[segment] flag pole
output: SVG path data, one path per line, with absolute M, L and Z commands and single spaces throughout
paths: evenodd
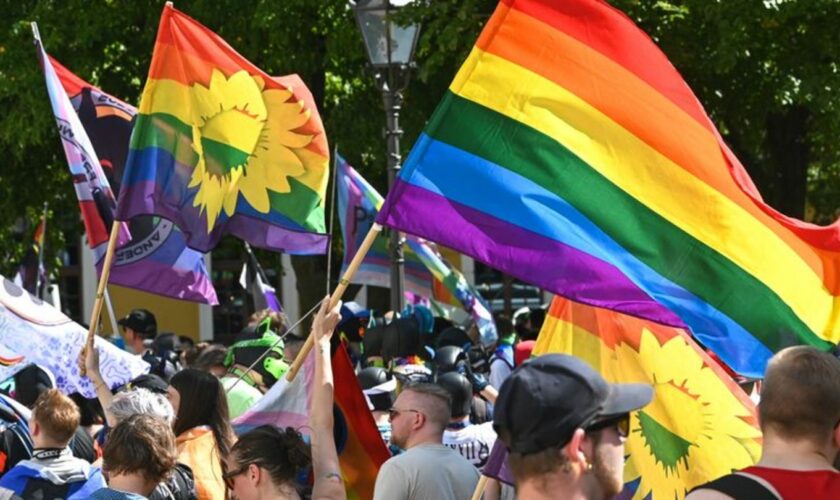
M 105 294 L 106 287 L 109 277 L 116 246 L 121 226 L 121 222 L 114 219 L 112 225 L 106 253 L 104 260 L 93 309 L 89 325 L 89 329 L 84 349 L 86 354 L 86 349 L 93 346 L 93 339 L 98 326 Z M 80 365 L 80 373 L 83 377 L 86 373 L 84 365 Z M 85 360 L 84 355 L 80 359 Z
M 483 494 L 486 488 L 489 478 L 489 476 L 481 475 L 479 480 L 475 488 L 474 492 L 472 496 L 472 500 L 479 500 Z
M 118 326 L 115 313 L 110 295 L 107 286 L 106 286 L 104 290 L 104 298 L 106 307 L 110 320 L 112 328 L 114 335 L 119 335 Z
M 329 238 L 329 244 L 327 254 L 326 290 L 326 293 L 329 293 L 330 287 L 333 240 L 335 205 L 337 173 L 337 159 L 338 153 L 337 144 L 334 146 L 333 159 L 333 168 L 332 185 L 330 205 L 329 224 L 328 228 Z
M 36 284 L 35 291 L 38 298 L 43 300 L 46 293 L 46 289 L 48 281 L 47 279 L 44 284 L 40 283 L 41 277 L 41 271 L 43 267 L 45 247 L 48 209 L 48 202 L 45 200 L 44 205 L 42 219 L 42 226 L 41 228 L 42 232 L 40 246 L 38 253 L 38 265 L 36 275 Z M 44 285 L 44 293 L 41 293 L 40 289 L 41 285 Z
M 352 278 L 368 252 L 382 228 L 381 224 L 374 223 L 348 266 L 338 285 L 330 297 L 329 302 L 329 308 L 332 309 L 336 305 L 343 295 Z M 286 375 L 288 381 L 293 381 L 312 347 L 314 343 L 314 336 L 310 334 L 292 364 Z

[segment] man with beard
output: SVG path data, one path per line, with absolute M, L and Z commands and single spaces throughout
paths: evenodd
M 422 383 L 406 386 L 399 395 L 389 413 L 392 426 L 391 443 L 407 451 L 387 460 L 379 470 L 374 491 L 374 500 L 408 499 L 413 500 L 461 500 L 471 497 L 479 478 L 478 470 L 457 452 L 442 444 L 443 433 L 450 419 L 451 405 L 450 397 L 446 390 L 433 384 Z
M 611 498 L 620 492 L 623 486 L 624 443 L 629 431 L 630 412 L 640 409 L 652 401 L 653 389 L 646 384 L 609 384 L 587 364 L 575 357 L 561 354 L 547 354 L 527 361 L 513 371 L 501 388 L 495 407 L 494 427 L 509 451 L 508 464 L 517 484 L 517 498 L 525 500 L 570 498 L 601 499 Z

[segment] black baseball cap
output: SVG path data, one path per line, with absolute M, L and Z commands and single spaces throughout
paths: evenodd
M 561 447 L 570 440 L 575 430 L 643 408 L 653 399 L 653 388 L 646 384 L 609 384 L 585 362 L 573 356 L 562 354 L 546 354 L 526 361 L 514 370 L 501 387 L 494 409 L 494 428 L 511 453 L 531 454 L 553 447 Z
M 134 309 L 125 317 L 117 321 L 118 325 L 132 329 L 139 333 L 154 336 L 157 331 L 157 326 L 155 316 L 149 311 L 145 309 Z
M 164 379 L 157 375 L 153 374 L 142 374 L 129 382 L 123 386 L 123 389 L 129 390 L 136 388 L 143 388 L 155 393 L 166 395 L 168 392 L 169 384 Z

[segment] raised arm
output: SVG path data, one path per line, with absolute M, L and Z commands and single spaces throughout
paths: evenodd
M 313 500 L 346 499 L 345 483 L 342 477 L 333 433 L 334 419 L 333 415 L 334 393 L 334 386 L 331 362 L 330 341 L 334 330 L 340 319 L 341 301 L 330 311 L 328 296 L 323 302 L 313 321 L 312 332 L 314 340 L 315 369 L 312 405 L 310 413 L 311 443 L 314 480 L 312 495 Z
M 112 413 L 109 411 L 113 400 L 113 395 L 110 388 L 104 380 L 100 372 L 100 363 L 98 350 L 95 346 L 93 337 L 92 336 L 86 348 L 82 350 L 82 354 L 85 355 L 84 364 L 86 371 L 88 377 L 94 385 L 97 396 L 105 415 L 107 425 L 111 428 L 115 427 L 117 423 L 114 418 Z

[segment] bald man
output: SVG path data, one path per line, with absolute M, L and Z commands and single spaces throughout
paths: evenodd
M 384 462 L 378 474 L 374 494 L 374 500 L 408 499 L 413 500 L 460 500 L 471 497 L 479 478 L 478 470 L 457 452 L 442 444 L 443 433 L 450 419 L 451 409 L 451 399 L 449 393 L 441 387 L 433 384 L 417 384 L 406 386 L 399 395 L 389 413 L 392 428 L 391 443 L 407 451 Z

